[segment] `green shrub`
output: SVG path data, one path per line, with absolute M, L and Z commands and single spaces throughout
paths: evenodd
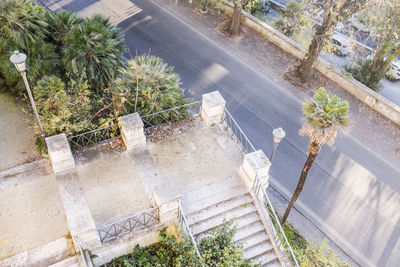
M 264 3 L 260 0 L 244 0 L 242 4 L 244 10 L 248 12 L 253 15 L 254 15 L 259 12 L 264 8 Z
M 89 100 L 87 97 L 87 86 L 84 84 L 75 85 L 79 89 L 69 89 L 75 93 L 69 94 L 67 92 L 65 83 L 59 78 L 55 76 L 46 76 L 38 82 L 33 91 L 36 104 L 43 126 L 46 135 L 49 136 L 64 132 L 68 135 L 70 135 L 93 128 L 93 127 L 89 120 L 89 112 L 90 108 L 88 104 Z
M 279 19 L 275 22 L 273 26 L 278 30 L 284 34 L 289 37 L 293 37 L 295 35 L 300 31 L 302 26 L 306 25 L 308 21 L 304 14 L 305 9 L 303 4 L 292 1 L 287 4 L 285 10 L 281 11 Z
M 121 57 L 125 51 L 124 37 L 120 30 L 111 23 L 108 18 L 99 15 L 95 15 L 76 26 L 71 28 L 65 37 L 65 43 L 62 49 L 62 62 L 69 78 L 75 80 L 84 79 L 88 81 L 89 88 L 100 94 L 113 83 L 111 82 L 116 78 L 119 68 L 123 65 L 123 61 Z
M 371 68 L 372 62 L 371 60 L 366 60 L 358 59 L 355 65 L 349 65 L 345 66 L 345 71 L 351 74 L 353 78 L 354 78 L 368 87 L 377 92 L 381 90 L 382 86 L 380 82 L 382 78 L 385 78 L 378 73 L 380 72 L 370 72 Z
M 232 221 L 223 223 L 224 224 L 212 232 L 211 236 L 201 239 L 197 246 L 203 259 L 199 260 L 191 241 L 186 235 L 182 241 L 178 241 L 175 236 L 167 234 L 166 227 L 160 231 L 160 241 L 143 248 L 137 245 L 132 253 L 115 259 L 102 266 L 107 267 L 115 266 L 128 267 L 134 266 L 138 267 L 163 266 L 188 266 L 192 267 L 209 266 L 226 266 L 247 267 L 254 266 L 247 260 L 243 259 L 241 250 L 233 244 L 233 237 L 235 229 L 232 225 Z
M 185 104 L 186 100 L 184 97 L 183 91 L 180 87 L 181 82 L 178 74 L 173 72 L 174 68 L 166 63 L 160 58 L 152 55 L 140 55 L 128 61 L 127 66 L 120 69 L 121 75 L 114 87 L 114 98 L 118 100 L 118 114 L 127 113 L 138 112 L 142 115 L 150 114 Z M 168 120 L 180 119 L 181 118 L 169 117 Z M 175 112 L 169 116 L 177 115 Z
M 54 15 L 51 11 L 46 13 L 46 19 L 48 32 L 47 37 L 50 42 L 56 45 L 59 50 L 61 49 L 65 37 L 70 30 L 74 27 L 79 25 L 84 22 L 84 19 L 78 16 L 77 14 L 70 11 L 63 10 Z
M 27 76 L 32 86 L 45 74 L 50 73 L 57 67 L 58 61 L 54 46 L 52 44 L 45 42 L 47 31 L 47 23 L 45 19 L 46 10 L 31 0 L 3 0 L 0 4 L 0 90 L 6 90 L 15 94 L 20 95 L 26 91 L 20 75 L 9 59 L 15 49 L 27 54 Z

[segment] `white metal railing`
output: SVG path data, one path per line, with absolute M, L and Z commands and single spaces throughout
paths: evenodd
M 297 267 L 299 267 L 299 265 L 292 248 L 287 238 L 279 219 L 271 202 L 266 192 L 263 188 L 259 177 L 256 177 L 254 181 L 253 187 L 252 189 L 260 205 L 263 209 L 263 215 L 268 216 L 266 217 L 272 221 L 271 229 L 274 233 L 274 238 L 277 244 L 285 253 L 283 259 L 287 260 L 286 256 L 289 257 L 290 261 L 288 264 L 293 264 Z M 276 228 L 278 228 L 278 233 L 276 229 Z
M 262 204 L 261 206 L 265 208 L 263 214 L 273 222 L 272 230 L 275 231 L 275 240 L 283 251 L 285 252 L 284 259 L 290 258 L 290 260 L 296 267 L 300 267 L 287 238 L 281 225 L 278 217 L 274 209 L 266 192 L 263 188 L 258 177 L 255 178 L 254 184 L 252 189 L 256 196 L 258 201 Z M 237 141 L 245 153 L 250 153 L 256 151 L 255 147 L 252 144 L 248 138 L 229 112 L 225 107 L 224 120 L 228 127 L 229 127 L 234 139 Z M 274 225 L 277 225 L 280 234 L 276 233 Z M 262 192 L 263 199 L 261 200 L 259 199 L 260 191 Z M 271 211 L 272 218 L 270 215 L 269 208 Z M 280 239 L 282 238 L 284 242 Z
M 189 236 L 192 242 L 195 249 L 197 255 L 200 260 L 202 258 L 200 253 L 196 242 L 190 228 L 187 222 L 186 217 L 183 210 L 180 199 L 179 201 L 178 206 L 178 220 L 185 233 L 185 234 Z M 202 266 L 204 267 L 203 263 Z
M 224 121 L 232 134 L 234 138 L 239 144 L 245 153 L 249 153 L 254 152 L 257 150 L 255 148 L 248 138 L 244 133 L 233 117 L 227 109 L 225 107 L 224 120 Z

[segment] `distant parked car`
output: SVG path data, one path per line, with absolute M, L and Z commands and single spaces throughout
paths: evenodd
M 385 75 L 387 79 L 391 81 L 400 80 L 400 60 L 397 58 L 395 58 L 390 64 L 389 68 Z M 372 54 L 367 56 L 367 60 L 373 60 L 374 56 L 374 54 Z M 387 56 L 383 59 L 386 60 Z
M 333 50 L 334 53 L 340 56 L 346 56 L 350 54 L 350 43 L 347 37 L 341 34 L 334 34 L 331 39 Z
M 386 73 L 385 75 L 387 79 L 392 81 L 396 80 L 400 80 L 400 63 L 399 59 L 395 58 L 391 63 L 389 69 Z

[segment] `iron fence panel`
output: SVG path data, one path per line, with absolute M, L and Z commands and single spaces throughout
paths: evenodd
M 190 103 L 184 105 L 172 108 L 158 112 L 150 114 L 144 115 L 141 117 L 144 124 L 144 128 L 150 128 L 155 127 L 164 123 L 171 122 L 178 122 L 184 120 L 188 118 L 197 116 L 200 112 L 201 101 L 198 101 Z
M 153 225 L 159 223 L 159 207 L 153 207 L 155 208 L 148 209 L 127 217 L 105 225 L 97 227 L 97 231 L 100 238 L 101 242 L 105 242 L 117 238 L 117 237 L 145 227 Z
M 111 140 L 117 138 L 121 134 L 119 125 L 118 124 L 114 124 L 109 126 L 97 129 L 87 132 L 70 137 L 67 138 L 70 144 L 72 150 L 74 150 L 82 148 L 99 143 L 104 141 Z

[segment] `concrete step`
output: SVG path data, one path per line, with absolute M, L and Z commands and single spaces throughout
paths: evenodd
M 268 235 L 264 232 L 261 232 L 257 233 L 247 237 L 243 240 L 236 242 L 242 244 L 242 249 L 245 250 L 260 243 L 269 241 L 269 239 Z
M 272 245 L 268 242 L 262 242 L 243 251 L 243 257 L 247 259 L 254 259 L 259 257 L 265 254 L 268 254 L 268 252 L 272 252 L 273 254 L 273 249 Z M 257 259 L 257 262 L 261 262 L 261 260 Z
M 222 212 L 226 212 L 235 208 L 242 206 L 248 205 L 248 204 L 253 202 L 253 200 L 250 195 L 251 194 L 246 194 L 242 195 L 241 193 L 241 195 L 234 197 L 228 201 L 224 201 L 220 203 L 210 206 L 205 209 L 200 210 L 189 214 L 187 219 L 189 225 L 200 222 L 201 221 L 217 215 L 221 213 Z
M 248 237 L 257 233 L 261 232 L 265 232 L 265 230 L 263 224 L 262 225 L 261 221 L 257 221 L 253 223 L 245 226 L 241 228 L 237 228 L 237 231 L 235 235 L 234 236 L 234 242 L 244 240 Z
M 275 258 L 275 259 L 269 262 L 265 263 L 260 266 L 265 267 L 281 267 L 285 265 L 283 265 L 279 262 L 278 258 Z
M 201 210 L 206 209 L 209 207 L 215 206 L 216 204 L 230 200 L 234 198 L 239 197 L 248 193 L 247 188 L 243 185 L 237 185 L 239 186 L 232 187 L 223 191 L 212 194 L 206 197 L 198 198 L 188 197 L 186 196 L 182 202 L 183 207 L 187 216 L 190 216 L 190 214 L 197 212 Z
M 61 261 L 51 265 L 48 267 L 80 267 L 80 259 L 78 255 L 76 255 L 72 257 L 69 257 Z
M 210 196 L 214 194 L 215 194 L 229 190 L 231 188 L 238 186 L 245 186 L 241 179 L 237 176 L 230 176 L 228 177 L 220 180 L 214 183 L 204 186 L 200 188 L 187 193 L 185 195 L 183 198 L 183 201 L 187 200 L 185 199 L 192 200 L 198 200 L 209 197 Z
M 195 235 L 197 235 L 208 231 L 223 224 L 224 220 L 229 221 L 227 220 L 235 219 L 234 223 L 237 225 L 237 228 L 241 228 L 252 223 L 260 220 L 260 219 L 256 211 L 257 211 L 253 204 L 250 204 L 246 206 L 241 206 L 225 213 L 222 213 L 218 215 L 202 221 L 198 223 L 191 225 L 192 233 Z
M 274 250 L 269 250 L 269 251 L 257 257 L 253 258 L 253 262 L 256 263 L 261 263 L 262 266 L 273 267 L 280 267 L 282 266 L 280 263 Z

